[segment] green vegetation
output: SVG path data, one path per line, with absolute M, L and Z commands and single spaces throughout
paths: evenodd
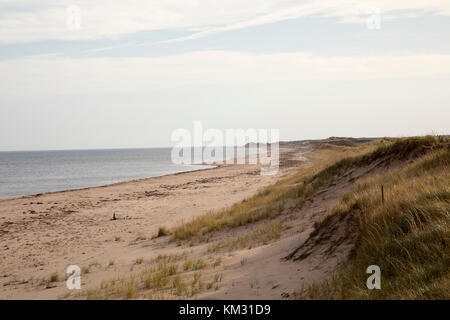
M 367 162 L 376 157 L 378 159 L 389 154 L 406 159 L 417 157 L 428 151 L 425 155 L 403 168 L 391 171 L 384 175 L 372 177 L 360 183 L 335 206 L 328 217 L 316 227 L 324 226 L 333 215 L 353 215 L 359 226 L 354 257 L 331 279 L 308 287 L 302 294 L 314 299 L 449 299 L 450 276 L 449 272 L 450 256 L 449 246 L 450 242 L 450 152 L 448 139 L 432 137 L 401 139 L 370 154 L 353 160 L 357 162 Z M 381 270 L 381 290 L 368 290 L 366 286 L 366 268 L 371 265 L 378 265 Z M 385 191 L 385 203 L 381 201 L 380 188 L 383 184 Z
M 126 277 L 113 279 L 109 281 L 103 281 L 99 288 L 91 288 L 83 292 L 87 299 L 137 299 L 146 297 L 157 298 L 161 298 L 165 294 L 172 294 L 176 296 L 187 298 L 195 296 L 205 290 L 218 289 L 218 283 L 222 280 L 222 276 L 217 274 L 205 285 L 201 279 L 202 275 L 199 270 L 205 268 L 204 261 L 200 260 L 189 260 L 189 267 L 185 276 L 178 273 L 179 266 L 175 263 L 170 263 L 162 262 L 147 268 L 139 273 Z M 171 259 L 171 256 L 160 256 L 160 261 Z M 191 274 L 190 271 L 197 271 Z
M 440 149 L 446 147 L 445 139 L 432 136 L 427 136 L 425 137 L 415 137 L 400 139 L 385 138 L 378 141 L 378 145 L 372 152 L 364 153 L 360 155 L 352 157 L 346 157 L 336 162 L 312 177 L 306 181 L 307 184 L 311 184 L 314 189 L 327 183 L 334 179 L 339 177 L 347 170 L 351 167 L 372 164 L 376 161 L 388 161 L 414 159 L 431 151 Z
M 308 155 L 310 162 L 300 167 L 297 172 L 282 179 L 273 185 L 265 188 L 254 196 L 221 211 L 207 213 L 177 227 L 173 230 L 172 239 L 176 241 L 187 240 L 191 240 L 213 232 L 229 228 L 239 227 L 265 219 L 279 217 L 283 212 L 284 206 L 286 199 L 296 199 L 297 206 L 301 207 L 306 199 L 314 193 L 313 187 L 318 187 L 320 184 L 306 185 L 306 179 L 310 179 L 317 172 L 348 155 L 358 155 L 372 149 L 377 146 L 380 142 L 361 144 L 357 147 L 342 147 L 334 146 L 324 149 L 318 149 Z
M 49 282 L 54 283 L 54 282 L 58 282 L 59 280 L 59 276 L 58 272 L 55 272 L 51 274 L 49 278 Z
M 155 260 L 155 262 L 160 263 L 173 263 L 178 262 L 182 260 L 186 259 L 187 255 L 186 251 L 185 253 L 181 254 L 171 255 L 159 255 Z
M 355 239 L 355 249 L 349 261 L 329 279 L 309 286 L 298 293 L 299 297 L 317 299 L 449 299 L 450 227 L 450 151 L 448 138 L 427 136 L 416 138 L 397 139 L 385 138 L 361 144 L 339 140 L 337 146 L 334 140 L 323 144 L 306 156 L 310 161 L 252 197 L 221 211 L 204 214 L 171 230 L 171 241 L 202 241 L 210 238 L 210 234 L 258 222 L 245 232 L 213 243 L 207 249 L 211 253 L 249 248 L 270 243 L 279 239 L 286 228 L 287 221 L 295 215 L 289 215 L 290 209 L 300 209 L 305 202 L 312 199 L 316 192 L 340 179 L 354 169 L 363 168 L 392 168 L 381 175 L 372 176 L 356 184 L 327 215 L 324 219 L 315 225 L 316 229 L 329 227 L 333 218 L 343 216 L 339 220 L 354 223 L 350 229 Z M 213 277 L 206 272 L 221 265 L 222 259 L 212 255 L 206 264 L 202 259 L 189 259 L 186 253 L 181 255 L 161 255 L 149 262 L 139 274 L 102 283 L 100 288 L 87 290 L 86 294 L 89 299 L 106 299 L 111 298 L 134 299 L 151 296 L 153 298 L 165 295 L 187 298 L 193 297 L 207 290 L 217 290 L 222 278 L 218 273 Z M 369 265 L 380 265 L 382 290 L 368 290 L 366 286 L 367 275 L 366 270 Z M 157 236 L 169 235 L 168 229 L 160 228 Z M 381 185 L 384 190 L 384 203 L 381 199 Z M 248 261 L 241 259 L 241 266 L 245 265 Z M 251 287 L 259 287 L 256 281 Z
M 171 233 L 164 227 L 160 227 L 158 230 L 158 232 L 156 236 L 154 237 L 157 238 L 169 235 Z
M 186 284 L 182 281 L 181 277 L 178 274 L 173 280 L 173 287 L 174 291 L 173 293 L 177 296 L 181 296 L 185 293 L 187 288 Z
M 213 266 L 214 268 L 220 266 L 222 262 L 222 260 L 219 256 L 219 258 L 217 258 L 213 264 Z
M 279 239 L 281 235 L 282 226 L 282 222 L 277 220 L 272 222 L 267 223 L 263 226 L 256 229 L 250 234 L 241 235 L 236 237 L 230 237 L 224 240 L 215 243 L 208 248 L 208 252 L 217 252 L 223 250 L 230 252 L 235 250 L 247 248 L 251 249 L 252 248 L 262 244 L 265 245 L 271 242 Z
M 193 271 L 202 269 L 206 267 L 206 263 L 203 260 L 199 259 L 197 260 L 186 260 L 183 266 L 184 270 L 184 271 L 195 270 Z

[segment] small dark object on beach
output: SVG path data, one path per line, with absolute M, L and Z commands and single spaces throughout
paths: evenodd
M 113 213 L 113 217 L 112 220 L 117 220 L 115 213 Z
M 165 228 L 164 227 L 160 227 L 158 231 L 158 233 L 156 237 L 158 238 L 161 237 L 168 235 L 169 235 L 169 231 Z

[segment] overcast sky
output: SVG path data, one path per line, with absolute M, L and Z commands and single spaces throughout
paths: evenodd
M 419 135 L 432 133 L 450 134 L 450 0 L 317 1 L 261 0 L 144 0 L 120 1 L 0 0 L 0 151 L 26 150 L 154 147 L 171 146 L 171 132 L 178 128 L 193 129 L 193 121 L 201 119 L 204 128 L 280 129 L 281 140 L 290 140 L 344 136 L 362 137 Z

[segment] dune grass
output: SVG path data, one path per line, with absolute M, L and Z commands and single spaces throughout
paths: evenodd
M 450 152 L 447 140 L 439 138 L 423 138 L 425 148 L 436 147 L 441 150 L 433 151 L 405 167 L 382 176 L 371 178 L 360 183 L 331 211 L 329 215 L 346 214 L 353 212 L 358 212 L 359 229 L 354 256 L 345 267 L 328 280 L 308 287 L 302 295 L 314 299 L 449 299 L 450 276 L 449 272 L 450 256 Z M 381 290 L 368 290 L 366 286 L 367 277 L 366 268 L 371 265 L 378 265 L 381 270 Z M 380 184 L 385 187 L 385 203 L 380 202 Z M 421 142 L 408 140 L 408 144 Z
M 255 195 L 236 204 L 228 208 L 215 212 L 206 213 L 195 218 L 189 222 L 184 223 L 174 229 L 172 233 L 172 240 L 176 241 L 197 239 L 209 233 L 229 228 L 233 228 L 256 222 L 265 219 L 273 218 L 279 216 L 283 211 L 284 202 L 288 199 L 296 199 L 297 206 L 301 206 L 307 198 L 311 196 L 321 183 L 310 184 L 308 180 L 329 166 L 345 157 L 356 156 L 374 149 L 381 143 L 378 141 L 373 141 L 352 147 L 342 146 L 332 146 L 325 148 L 318 149 L 306 155 L 308 162 L 274 184 L 263 189 Z
M 295 199 L 299 207 L 321 187 L 339 177 L 352 167 L 370 164 L 375 161 L 394 160 L 412 162 L 400 169 L 393 170 L 382 176 L 376 176 L 360 182 L 330 211 L 329 215 L 342 215 L 356 212 L 359 226 L 354 257 L 330 279 L 310 286 L 301 292 L 301 296 L 316 299 L 426 299 L 435 298 L 448 299 L 449 276 L 450 206 L 450 155 L 448 138 L 431 137 L 395 139 L 386 138 L 354 146 L 343 146 L 327 145 L 306 155 L 309 161 L 273 185 L 262 190 L 257 194 L 229 208 L 200 216 L 171 230 L 171 239 L 177 241 L 199 239 L 209 233 L 236 227 L 271 218 L 277 218 L 266 223 L 249 234 L 215 243 L 209 248 L 210 252 L 238 249 L 276 240 L 281 236 L 283 205 L 289 199 Z M 213 279 L 203 279 L 202 273 L 208 266 L 202 259 L 190 259 L 185 255 L 159 256 L 153 261 L 156 265 L 145 269 L 140 274 L 103 283 L 101 287 L 87 291 L 87 298 L 112 298 L 137 299 L 149 292 L 153 295 L 166 294 L 181 297 L 193 297 L 205 290 L 217 290 L 221 277 L 216 275 Z M 368 290 L 366 286 L 366 268 L 370 265 L 380 265 L 382 277 L 382 290 Z M 385 187 L 385 203 L 380 202 L 380 185 Z M 215 260 L 213 267 L 220 265 L 221 261 Z
M 162 255 L 151 261 L 147 267 L 139 272 L 126 276 L 103 281 L 99 287 L 91 287 L 80 294 L 90 300 L 125 299 L 123 300 L 136 299 L 157 299 L 174 297 L 187 298 L 191 298 L 202 292 L 210 290 L 217 290 L 222 279 L 221 274 L 215 274 L 214 277 L 202 274 L 203 270 L 207 267 L 206 263 L 200 259 L 188 260 L 185 255 Z M 184 264 L 176 263 L 184 260 Z
M 230 237 L 223 240 L 217 242 L 213 244 L 208 247 L 208 252 L 212 253 L 224 251 L 231 252 L 235 250 L 247 248 L 250 249 L 259 245 L 265 245 L 280 238 L 282 229 L 283 228 L 282 221 L 277 220 L 272 222 L 269 222 L 248 234 L 241 235 L 236 237 Z
M 222 211 L 206 214 L 180 226 L 173 231 L 172 238 L 176 240 L 192 239 L 215 231 L 237 227 L 265 219 L 279 216 L 284 211 L 279 209 L 287 199 L 296 199 L 299 207 L 321 187 L 333 182 L 354 167 L 402 163 L 403 168 L 389 171 L 386 175 L 370 178 L 356 185 L 353 191 L 345 195 L 341 202 L 331 211 L 331 215 L 358 212 L 359 233 L 356 244 L 355 256 L 343 270 L 327 281 L 312 285 L 306 290 L 309 297 L 315 299 L 414 299 L 449 298 L 448 290 L 449 280 L 448 268 L 450 259 L 449 250 L 450 199 L 449 141 L 448 137 L 425 136 L 406 138 L 385 138 L 352 147 L 329 146 L 317 149 L 309 154 L 310 163 L 301 167 L 294 173 L 263 190 L 253 197 Z M 371 265 L 381 266 L 383 290 L 368 290 L 366 286 L 366 268 Z M 230 249 L 246 246 L 248 239 L 240 237 L 220 242 L 209 249 L 214 251 L 226 248 Z M 385 203 L 381 201 L 380 188 L 383 184 L 385 192 Z
M 178 266 L 174 264 L 159 263 L 156 267 L 147 268 L 138 274 L 134 274 L 128 277 L 119 278 L 108 281 L 103 281 L 99 287 L 89 289 L 85 292 L 87 299 L 91 300 L 104 299 L 138 299 L 144 297 L 143 292 L 157 292 L 161 290 L 169 288 L 170 278 L 177 275 L 178 271 Z
M 59 276 L 58 272 L 55 272 L 51 274 L 48 281 L 52 283 L 53 282 L 58 282 L 59 280 Z
M 414 159 L 431 151 L 441 149 L 448 146 L 448 138 L 432 136 L 426 136 L 422 137 L 398 138 L 382 138 L 371 144 L 377 147 L 367 152 L 361 153 L 357 155 L 344 157 L 316 174 L 305 182 L 311 185 L 313 189 L 325 184 L 336 178 L 338 178 L 348 169 L 355 166 L 362 166 L 371 164 L 376 161 L 386 161 L 390 162 L 395 160 L 402 161 L 409 159 Z
M 386 157 L 392 160 L 404 160 L 408 158 L 415 158 L 431 150 L 441 148 L 448 142 L 447 138 L 431 136 L 423 137 L 399 138 L 384 138 L 365 143 L 352 146 L 341 146 L 329 145 L 325 148 L 319 148 L 306 155 L 309 161 L 287 177 L 281 179 L 273 185 L 265 188 L 252 197 L 223 210 L 207 213 L 197 217 L 192 220 L 177 227 L 173 230 L 172 239 L 177 241 L 198 238 L 209 233 L 229 228 L 234 228 L 265 219 L 277 217 L 283 212 L 284 202 L 288 199 L 297 199 L 297 204 L 300 208 L 305 200 L 313 195 L 315 191 L 353 166 L 360 166 L 368 164 L 376 160 L 382 160 Z

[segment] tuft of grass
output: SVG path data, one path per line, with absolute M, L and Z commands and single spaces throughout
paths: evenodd
M 156 238 L 163 237 L 168 235 L 171 233 L 164 227 L 160 227 L 158 230 L 158 234 L 157 232 Z
M 213 264 L 213 266 L 214 268 L 220 266 L 222 262 L 221 258 L 219 258 L 221 257 L 217 258 Z
M 59 280 L 59 276 L 58 272 L 55 272 L 51 274 L 49 278 L 49 282 L 51 283 L 58 282 Z
M 175 264 L 171 264 L 168 268 L 168 276 L 172 276 L 177 274 L 177 272 L 178 266 Z
M 177 296 L 182 296 L 186 294 L 186 291 L 187 287 L 185 283 L 182 280 L 180 276 L 176 276 L 173 280 L 173 285 L 172 283 L 173 289 L 173 293 Z
M 206 267 L 206 263 L 201 259 L 198 259 L 192 266 L 192 270 L 198 270 L 202 269 Z
M 247 234 L 242 236 L 234 237 L 230 237 L 226 239 L 220 241 L 213 244 L 208 247 L 208 252 L 217 252 L 222 250 L 226 250 L 229 252 L 240 249 L 249 248 L 249 249 L 255 247 L 259 245 L 265 245 L 269 243 L 279 239 L 281 235 L 281 231 L 283 226 L 281 221 L 273 221 L 266 224 L 254 230 L 251 234 Z
M 203 284 L 201 280 L 201 273 L 198 272 L 194 274 L 193 279 L 191 282 L 190 288 L 189 297 L 193 297 L 199 293 L 203 290 Z
M 165 270 L 161 270 L 152 276 L 152 288 L 157 289 L 163 288 L 168 282 L 168 274 Z
M 126 281 L 122 281 L 121 285 L 121 289 L 123 298 L 127 300 L 134 299 L 138 298 L 139 294 L 138 293 L 138 285 L 134 277 L 132 277 Z
M 184 263 L 183 267 L 184 271 L 185 271 L 194 270 L 192 271 L 200 270 L 206 267 L 206 263 L 201 259 L 197 259 L 199 260 L 186 260 Z
M 181 254 L 167 255 L 158 255 L 158 256 L 154 261 L 158 263 L 175 263 L 180 261 L 186 258 L 187 254 L 187 252 L 185 252 Z
M 135 264 L 139 265 L 143 263 L 144 261 L 144 259 L 142 258 L 138 258 L 135 260 Z
M 191 269 L 192 267 L 193 261 L 191 260 L 186 260 L 183 265 L 184 272 L 185 271 L 187 271 Z
M 215 275 L 211 282 L 207 283 L 206 288 L 208 290 L 212 289 L 214 286 L 215 290 L 218 290 L 218 283 L 222 281 L 222 276 L 219 274 L 215 274 Z

